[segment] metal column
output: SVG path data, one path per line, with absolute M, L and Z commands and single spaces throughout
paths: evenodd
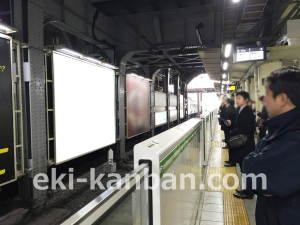
M 166 130 L 170 128 L 170 123 L 169 112 L 168 114 L 169 110 L 170 101 L 169 90 L 169 82 L 170 78 L 169 71 L 168 69 L 164 69 L 163 72 L 163 73 L 165 76 L 163 80 L 163 91 L 166 95 L 166 100 L 167 104 L 166 108 L 167 114 L 167 124 L 165 126 Z
M 150 83 L 150 122 L 151 132 L 151 136 L 152 138 L 155 134 L 155 114 L 154 110 L 155 104 L 155 93 L 154 86 L 155 82 L 151 82 L 153 83 Z
M 254 77 L 255 93 L 254 91 L 255 95 L 256 109 L 257 110 L 258 110 L 259 102 L 259 92 L 258 87 L 259 67 L 258 68 L 257 63 L 255 66 Z M 256 115 L 256 121 L 258 117 L 257 116 L 257 112 Z
M 27 176 L 21 179 L 19 183 L 22 190 L 20 192 L 21 197 L 25 198 L 32 208 L 33 207 L 43 204 L 47 197 L 47 191 L 34 188 L 32 180 L 35 175 L 39 173 L 47 174 L 46 124 L 45 101 L 45 78 L 44 55 L 44 34 L 43 30 L 44 12 L 43 8 L 44 4 L 44 0 L 32 0 L 24 1 L 14 0 L 14 26 L 20 31 L 16 34 L 16 38 L 23 42 L 28 43 L 29 49 L 23 51 L 22 59 L 27 58 L 30 66 L 29 71 L 30 75 L 29 78 L 30 82 L 26 84 L 22 83 L 23 91 L 27 94 L 24 100 L 27 110 L 24 114 L 25 120 L 27 117 L 27 128 L 24 121 L 25 160 L 27 159 L 25 165 L 27 168 L 27 172 L 31 171 Z
M 177 95 L 177 119 L 179 125 L 180 123 L 180 109 L 181 111 L 180 106 L 180 90 L 179 81 L 179 77 L 178 75 L 173 77 L 174 87 L 174 94 Z

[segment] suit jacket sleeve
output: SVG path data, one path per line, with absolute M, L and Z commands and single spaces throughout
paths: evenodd
M 254 132 L 254 116 L 252 112 L 253 111 L 248 110 L 244 112 L 242 110 L 243 115 L 239 115 L 238 122 L 238 126 L 237 126 L 230 132 L 231 136 L 233 136 L 241 134 L 246 134 L 244 135 L 250 134 Z M 247 109 L 242 109 L 245 110 Z

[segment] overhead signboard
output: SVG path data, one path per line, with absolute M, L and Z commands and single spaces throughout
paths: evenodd
M 233 57 L 234 63 L 248 62 L 255 61 L 262 61 L 266 60 L 266 48 L 264 47 L 246 47 L 236 46 L 234 52 Z
M 54 95 L 55 131 L 55 163 L 59 164 L 96 150 L 100 149 L 115 143 L 116 139 L 115 88 L 115 73 L 114 71 L 76 58 L 53 52 Z
M 0 92 L 0 186 L 1 186 L 15 180 L 16 176 L 14 140 L 14 119 L 13 102 L 12 81 L 12 77 L 11 48 L 12 42 L 11 38 L 0 34 Z
M 236 86 L 232 86 L 229 88 L 233 91 L 237 90 L 236 89 Z

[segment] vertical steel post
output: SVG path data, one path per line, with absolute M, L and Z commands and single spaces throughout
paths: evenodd
M 25 160 L 27 159 L 25 165 L 30 173 L 20 180 L 19 182 L 21 190 L 20 193 L 21 197 L 25 198 L 32 208 L 33 207 L 43 204 L 47 196 L 47 190 L 38 190 L 33 185 L 33 178 L 36 174 L 41 173 L 47 174 L 47 159 L 46 136 L 45 87 L 44 47 L 44 34 L 43 30 L 44 12 L 44 0 L 32 0 L 24 1 L 14 0 L 14 26 L 19 30 L 15 37 L 20 41 L 26 43 L 30 46 L 28 50 L 24 50 L 22 57 L 23 62 L 28 60 L 30 66 L 29 71 L 30 74 L 29 83 L 25 84 L 22 81 L 23 93 L 25 92 L 24 106 L 26 106 L 27 110 L 23 115 L 27 121 L 27 128 L 24 121 Z

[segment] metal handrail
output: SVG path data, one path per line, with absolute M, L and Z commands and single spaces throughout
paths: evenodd
M 149 165 L 145 162 L 128 174 L 130 176 L 126 176 L 120 180 L 109 189 L 105 191 L 99 196 L 92 201 L 60 225 L 69 225 L 88 224 L 92 224 L 100 218 L 124 196 L 128 192 L 137 184 L 135 177 L 135 175 L 139 175 L 140 179 L 141 179 L 147 175 L 149 171 Z

